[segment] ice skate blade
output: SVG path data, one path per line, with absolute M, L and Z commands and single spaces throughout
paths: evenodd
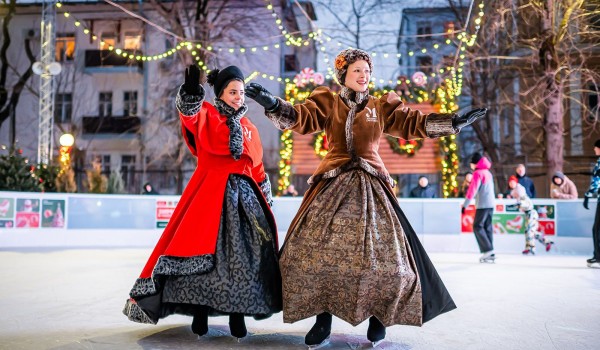
M 600 270 L 600 263 L 587 263 L 587 266 L 591 268 L 599 268 Z
M 322 348 L 328 345 L 329 345 L 330 341 L 329 342 L 330 337 L 327 337 L 324 341 L 319 344 L 312 345 L 308 345 L 308 349 L 310 350 L 314 350 Z
M 376 348 L 378 345 L 382 343 L 384 339 L 382 339 L 371 343 L 372 347 L 372 348 Z
M 479 261 L 480 263 L 484 263 L 495 264 L 495 259 L 480 259 Z

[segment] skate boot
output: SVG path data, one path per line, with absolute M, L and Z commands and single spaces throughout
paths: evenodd
M 495 254 L 491 251 L 485 253 L 479 258 L 480 263 L 495 263 L 495 258 L 496 258 Z
M 332 315 L 326 312 L 319 314 L 316 318 L 316 322 L 309 332 L 305 335 L 305 344 L 308 345 L 308 349 L 318 349 L 328 344 L 331 331 Z
M 229 315 L 229 324 L 231 335 L 236 338 L 237 338 L 238 342 L 247 335 L 247 331 L 244 319 L 244 315 L 240 313 L 233 313 Z
M 191 326 L 192 332 L 200 336 L 205 335 L 208 331 L 208 307 L 203 305 L 198 308 L 197 312 L 193 315 L 193 321 Z
M 547 241 L 549 242 L 545 243 L 546 252 L 548 252 L 552 249 L 551 248 L 554 243 L 553 241 Z
M 374 348 L 382 342 L 386 335 L 386 327 L 374 316 L 369 317 L 369 325 L 367 333 L 367 339 L 372 342 L 372 347 Z
M 522 254 L 525 255 L 535 255 L 535 248 L 532 247 L 528 247 L 522 251 Z
M 587 266 L 591 268 L 600 268 L 600 259 L 592 258 L 591 259 L 587 259 Z

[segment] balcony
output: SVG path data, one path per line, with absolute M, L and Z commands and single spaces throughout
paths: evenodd
M 113 51 L 105 50 L 85 50 L 85 72 L 106 72 L 137 71 L 141 74 L 143 67 L 143 61 L 139 61 L 120 55 Z M 134 55 L 139 54 L 133 51 L 122 51 L 125 53 Z
M 141 119 L 138 117 L 129 116 L 125 117 L 113 117 L 115 116 L 105 117 L 89 116 L 82 118 L 82 126 L 83 134 L 136 134 L 140 129 L 141 123 Z

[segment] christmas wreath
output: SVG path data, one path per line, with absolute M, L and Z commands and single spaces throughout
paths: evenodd
M 325 132 L 322 132 L 315 134 L 312 141 L 312 145 L 316 154 L 321 158 L 321 159 L 325 157 L 329 150 L 329 147 L 327 139 Z
M 387 141 L 394 152 L 401 155 L 406 155 L 410 157 L 415 155 L 419 149 L 423 146 L 423 139 L 411 140 L 408 141 L 403 139 L 399 139 L 391 136 L 386 136 Z

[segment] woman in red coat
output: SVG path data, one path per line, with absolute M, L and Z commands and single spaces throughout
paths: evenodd
M 230 66 L 222 70 L 213 70 L 208 77 L 208 83 L 214 88 L 215 96 L 214 105 L 204 101 L 205 93 L 199 82 L 200 71 L 193 65 L 186 70 L 184 83 L 179 90 L 176 102 L 182 124 L 182 133 L 189 148 L 198 160 L 197 168 L 184 191 L 171 219 L 142 272 L 133 287 L 123 312 L 133 321 L 156 324 L 159 319 L 175 313 L 193 316 L 192 331 L 201 336 L 208 332 L 208 315 L 229 315 L 229 324 L 232 335 L 240 339 L 247 334 L 243 316 L 265 318 L 281 310 L 281 279 L 278 264 L 277 232 L 270 206 L 272 202 L 270 184 L 262 163 L 262 147 L 258 130 L 245 115 L 248 109 L 244 101 L 244 76 L 238 67 Z

